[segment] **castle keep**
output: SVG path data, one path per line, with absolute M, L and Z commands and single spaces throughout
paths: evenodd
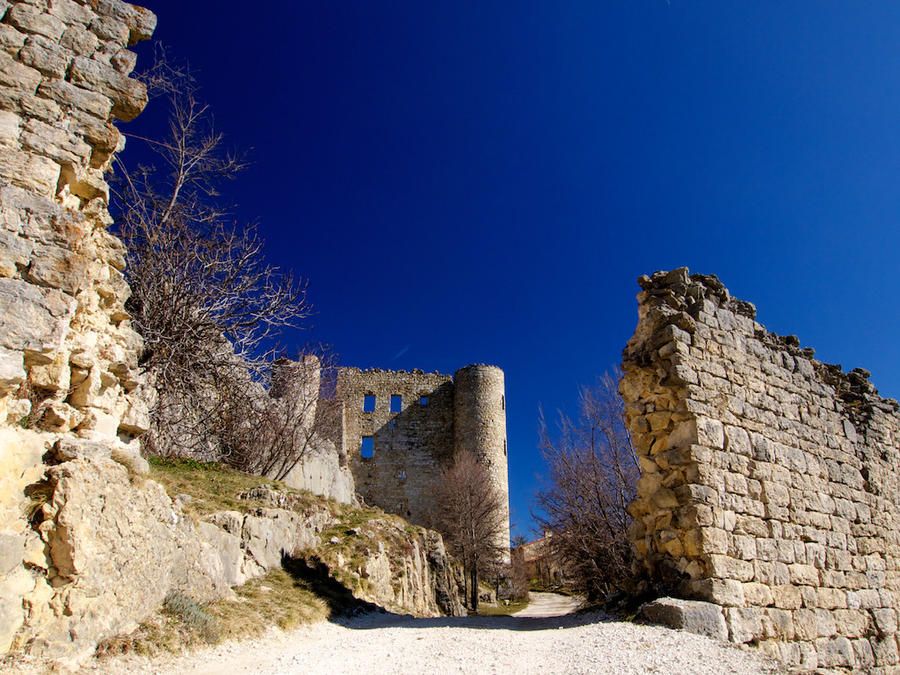
M 339 444 L 350 465 L 357 492 L 365 501 L 418 523 L 426 522 L 434 504 L 434 489 L 441 477 L 441 472 L 458 452 L 468 451 L 488 466 L 493 483 L 508 502 L 507 451 L 504 373 L 495 366 L 471 365 L 457 371 L 453 376 L 433 373 L 341 368 L 338 373 L 337 398 L 343 402 L 342 426 Z M 507 510 L 503 547 L 509 546 L 509 518 Z

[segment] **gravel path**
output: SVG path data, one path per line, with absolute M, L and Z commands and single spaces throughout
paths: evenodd
M 425 619 L 374 613 L 350 619 L 307 626 L 289 633 L 273 632 L 260 639 L 222 645 L 177 658 L 169 657 L 152 661 L 135 657 L 114 659 L 88 667 L 89 672 L 102 673 L 210 674 L 231 673 L 273 674 L 292 673 L 332 675 L 346 674 L 499 673 L 604 673 L 623 675 L 645 673 L 674 674 L 727 673 L 742 674 L 778 672 L 772 662 L 757 654 L 717 643 L 704 637 L 660 627 L 605 620 L 601 615 L 571 615 L 551 618 L 479 617 Z
M 575 596 L 570 596 L 554 593 L 529 592 L 529 603 L 526 608 L 513 614 L 513 616 L 532 618 L 557 617 L 570 614 L 576 610 L 582 602 L 582 598 Z

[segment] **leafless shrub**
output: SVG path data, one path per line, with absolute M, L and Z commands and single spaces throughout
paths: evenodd
M 594 386 L 580 389 L 580 415 L 574 420 L 560 412 L 556 433 L 551 436 L 542 414 L 540 432 L 540 449 L 548 471 L 548 485 L 537 493 L 538 519 L 542 527 L 553 532 L 550 542 L 552 554 L 557 557 L 565 575 L 592 601 L 629 587 L 632 576 L 633 552 L 627 533 L 630 522 L 627 505 L 635 497 L 639 468 L 631 440 L 623 419 L 623 403 L 617 391 L 617 377 L 605 373 Z
M 520 602 L 529 599 L 529 580 L 527 570 L 527 566 L 521 551 L 514 548 L 512 551 L 511 560 L 508 571 L 509 595 L 509 599 L 514 602 Z
M 506 526 L 504 497 L 492 484 L 488 469 L 469 452 L 460 452 L 454 459 L 453 463 L 442 472 L 442 478 L 435 495 L 436 512 L 433 517 L 434 525 L 444 536 L 450 552 L 462 562 L 466 578 L 467 593 L 470 608 L 477 612 L 479 599 L 479 579 L 487 577 L 509 550 L 500 544 Z
M 168 138 L 161 140 L 134 137 L 146 142 L 158 161 L 153 165 L 129 169 L 117 160 L 117 178 L 112 191 L 119 234 L 127 248 L 127 277 L 132 293 L 127 305 L 134 326 L 145 342 L 140 361 L 158 395 L 152 414 L 152 429 L 143 439 L 145 447 L 152 453 L 209 458 L 216 450 L 224 416 L 250 413 L 232 393 L 242 389 L 249 393 L 265 391 L 267 373 L 277 352 L 273 340 L 284 327 L 297 326 L 310 312 L 304 284 L 265 261 L 262 242 L 253 226 L 241 227 L 230 221 L 219 199 L 218 186 L 234 177 L 245 165 L 241 156 L 223 151 L 223 137 L 211 125 L 208 107 L 198 99 L 196 86 L 186 69 L 174 67 L 163 58 L 145 77 L 151 93 L 167 98 L 170 110 Z
M 330 441 L 334 435 L 336 419 L 329 406 L 333 402 L 318 399 L 324 382 L 335 376 L 337 367 L 334 354 L 324 348 L 308 348 L 293 360 L 278 358 L 266 370 L 266 396 L 247 394 L 249 390 L 231 387 L 224 391 L 231 398 L 223 406 L 223 443 L 230 449 L 226 460 L 234 467 L 250 473 L 267 476 L 278 480 L 283 479 L 315 449 Z

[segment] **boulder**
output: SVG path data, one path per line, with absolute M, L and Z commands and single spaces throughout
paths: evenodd
M 699 601 L 686 600 L 666 597 L 645 604 L 639 609 L 638 617 L 646 622 L 661 624 L 669 627 L 707 636 L 716 640 L 727 641 L 729 636 L 728 629 L 721 607 L 715 604 Z

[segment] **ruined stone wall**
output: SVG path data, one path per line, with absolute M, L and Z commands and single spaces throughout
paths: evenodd
M 676 270 L 640 278 L 639 323 L 624 352 L 624 376 L 620 386 L 642 470 L 637 499 L 631 504 L 633 545 L 650 579 L 661 590 L 722 605 L 731 641 L 757 644 L 786 663 L 809 668 L 851 667 L 871 671 L 898 664 L 897 617 L 900 567 L 900 417 L 896 401 L 880 398 L 861 368 L 848 372 L 815 360 L 811 349 L 800 349 L 797 337 L 776 337 L 755 320 L 755 307 L 732 297 L 717 278 Z
M 427 522 L 433 503 L 433 487 L 439 480 L 443 463 L 449 462 L 453 454 L 453 382 L 451 376 L 432 373 L 341 368 L 338 375 L 338 396 L 344 406 L 343 442 L 357 491 L 364 501 L 417 523 Z M 372 437 L 374 442 L 374 456 L 366 459 L 361 454 L 362 437 Z M 375 412 L 363 412 L 364 398 L 368 395 L 375 395 Z M 402 396 L 401 412 L 390 412 L 391 396 Z
M 507 453 L 504 376 L 502 370 L 494 366 L 472 365 L 459 370 L 452 376 L 432 373 L 341 368 L 338 375 L 337 394 L 343 405 L 343 447 L 348 459 L 358 492 L 363 500 L 418 523 L 428 523 L 434 508 L 434 489 L 455 453 L 468 450 L 488 467 L 494 485 L 508 502 Z M 375 455 L 369 459 L 360 454 L 363 437 L 373 437 Z M 375 397 L 375 411 L 363 411 L 366 395 Z M 509 549 L 508 506 L 502 547 Z M 391 396 L 401 396 L 400 411 L 391 412 Z
M 57 441 L 106 443 L 107 450 L 137 465 L 141 461 L 133 438 L 147 427 L 147 412 L 133 392 L 138 383 L 136 370 L 140 339 L 131 328 L 123 305 L 129 292 L 122 273 L 125 262 L 123 245 L 105 230 L 111 222 L 107 209 L 109 191 L 103 175 L 123 141 L 112 121 L 133 119 L 147 102 L 144 86 L 129 77 L 136 58 L 126 47 L 151 35 L 156 19 L 149 11 L 115 0 L 0 0 L 0 652 L 5 651 L 28 615 L 37 613 L 62 585 L 36 563 L 45 559 L 47 542 L 30 525 L 29 505 L 34 503 L 46 468 L 41 459 Z

